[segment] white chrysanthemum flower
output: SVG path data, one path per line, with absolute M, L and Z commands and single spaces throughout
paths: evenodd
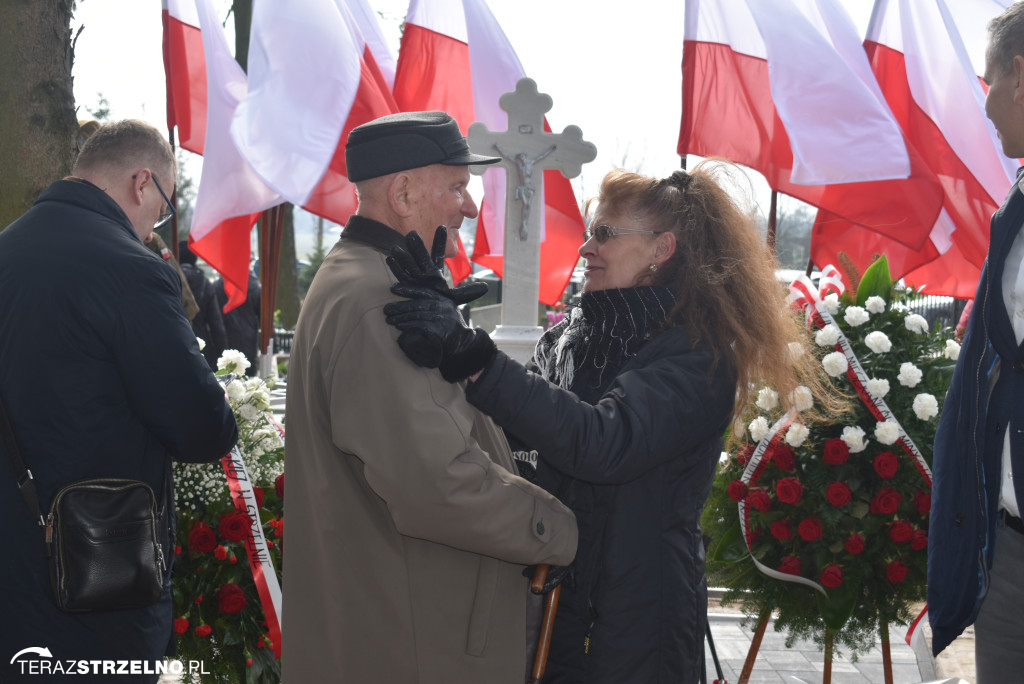
M 873 314 L 879 314 L 885 312 L 886 304 L 884 299 L 878 296 L 871 296 L 866 300 L 865 305 L 866 310 Z
M 824 297 L 819 308 L 834 316 L 838 313 L 840 304 L 838 295 L 835 293 L 830 293 Z
M 803 355 L 804 351 L 803 347 L 800 343 L 794 342 L 788 343 L 788 347 L 791 359 L 795 360 L 799 358 Z
M 954 340 L 946 340 L 944 352 L 943 353 L 946 358 L 954 361 L 958 359 L 961 349 L 961 345 Z
M 895 421 L 888 421 L 877 422 L 874 433 L 876 440 L 883 445 L 890 445 L 896 442 L 900 435 L 899 426 Z
M 865 336 L 865 343 L 872 352 L 879 354 L 885 353 L 890 350 L 892 345 L 890 340 L 885 333 L 876 330 Z
M 922 420 L 927 420 L 937 415 L 939 409 L 937 400 L 934 395 L 927 393 L 921 393 L 916 396 L 913 402 L 913 409 L 918 418 Z
M 928 331 L 928 324 L 926 319 L 918 314 L 909 314 L 905 319 L 904 323 L 907 330 L 914 333 L 923 334 Z
M 814 402 L 812 392 L 808 387 L 800 385 L 792 393 L 790 399 L 795 409 L 801 411 L 812 409 Z
M 232 349 L 228 349 L 223 352 L 217 363 L 218 370 L 224 370 L 241 376 L 251 365 L 242 352 Z
M 787 432 L 785 440 L 787 444 L 793 447 L 798 447 L 804 443 L 809 435 L 809 430 L 805 425 L 794 422 Z
M 204 350 L 204 349 L 206 345 L 205 341 L 202 338 L 198 337 L 196 337 L 198 345 L 200 351 Z
M 833 352 L 822 358 L 822 365 L 826 373 L 832 377 L 838 377 L 848 370 L 848 362 L 844 354 L 840 352 Z
M 840 334 L 840 329 L 835 324 L 828 324 L 815 334 L 815 341 L 818 346 L 825 347 L 834 347 L 838 342 Z
M 844 318 L 849 325 L 853 327 L 857 327 L 866 323 L 869 321 L 870 317 L 868 313 L 864 308 L 857 306 L 851 306 L 846 309 Z
M 252 421 L 259 417 L 261 412 L 256 407 L 251 404 L 246 403 L 239 408 L 239 412 L 244 420 Z
M 912 363 L 904 361 L 901 365 L 897 378 L 901 384 L 907 387 L 914 387 L 919 384 L 923 376 L 923 372 Z
M 778 393 L 774 390 L 768 387 L 764 387 L 759 391 L 756 405 L 764 411 L 770 411 L 778 406 Z
M 877 378 L 871 378 L 866 381 L 865 386 L 867 390 L 873 397 L 882 398 L 886 396 L 890 390 L 890 385 L 889 380 Z
M 241 381 L 236 379 L 231 381 L 226 388 L 229 400 L 232 404 L 240 402 L 244 399 L 246 394 L 244 385 Z
M 770 427 L 766 418 L 759 416 L 751 421 L 748 426 L 748 430 L 750 434 L 751 438 L 754 442 L 760 442 L 768 434 Z
M 851 453 L 858 453 L 864 451 L 867 446 L 866 434 L 864 430 L 858 426 L 849 427 L 844 427 L 841 439 L 846 443 L 849 448 Z

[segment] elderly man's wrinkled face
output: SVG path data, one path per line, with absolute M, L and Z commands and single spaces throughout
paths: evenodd
M 451 166 L 436 164 L 414 170 L 409 188 L 409 199 L 414 209 L 414 227 L 428 248 L 432 245 L 437 226 L 444 225 L 448 230 L 448 241 L 445 257 L 450 258 L 457 254 L 458 232 L 464 219 L 478 216 L 478 209 L 467 189 L 470 176 L 469 166 Z

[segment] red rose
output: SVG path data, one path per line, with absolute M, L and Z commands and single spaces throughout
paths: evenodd
M 930 511 L 931 503 L 931 493 L 920 490 L 916 490 L 914 497 L 914 505 L 919 514 L 923 516 L 927 515 Z
M 913 527 L 909 522 L 903 521 L 895 521 L 890 524 L 889 529 L 889 536 L 892 541 L 896 543 L 904 543 L 910 540 L 914 532 Z
M 186 633 L 188 629 L 189 625 L 189 620 L 184 617 L 179 617 L 174 619 L 173 624 L 173 629 L 176 634 L 181 635 Z
M 908 569 L 906 565 L 900 561 L 892 561 L 887 565 L 886 572 L 886 577 L 889 582 L 894 583 L 898 583 L 904 580 L 908 572 Z
M 872 500 L 870 506 L 871 513 L 878 514 L 894 514 L 902 500 L 902 496 L 892 487 L 885 487 Z
M 794 452 L 790 447 L 784 444 L 779 444 L 775 449 L 772 456 L 773 461 L 778 468 L 784 471 L 791 472 L 795 470 L 796 466 Z
M 799 502 L 802 496 L 803 487 L 800 481 L 794 477 L 787 477 L 779 480 L 776 484 L 776 494 L 779 501 L 788 504 L 795 504 Z
M 848 538 L 844 544 L 845 550 L 852 555 L 857 555 L 864 551 L 865 545 L 865 540 L 863 536 L 854 532 Z
M 815 518 L 806 518 L 798 524 L 798 533 L 802 540 L 808 542 L 816 541 L 822 537 L 823 531 L 822 525 L 819 519 Z
M 790 521 L 785 519 L 773 522 L 770 526 L 770 532 L 775 539 L 784 541 L 790 539 L 792 536 L 792 526 Z
M 928 545 L 928 538 L 927 534 L 924 530 L 918 529 L 913 532 L 910 541 L 910 545 L 913 550 L 918 551 L 925 549 Z
M 219 520 L 218 531 L 223 538 L 229 541 L 237 542 L 245 540 L 250 532 L 251 520 L 247 513 L 239 511 L 233 511 L 221 516 Z
M 227 559 L 228 555 L 226 547 L 220 544 L 214 551 L 215 558 L 218 560 L 223 561 Z
M 767 512 L 771 506 L 771 500 L 766 491 L 762 488 L 755 488 L 750 490 L 746 498 L 746 503 L 759 511 L 763 513 Z
M 216 598 L 219 610 L 224 613 L 229 614 L 239 613 L 247 604 L 247 600 L 243 590 L 237 584 L 231 583 L 227 583 L 222 585 L 216 594 Z
M 736 455 L 738 463 L 742 466 L 746 466 L 754 452 L 756 448 L 754 444 L 746 443 L 738 448 Z
M 841 438 L 834 438 L 826 441 L 824 445 L 824 455 L 823 459 L 825 463 L 833 465 L 840 465 L 846 462 L 849 456 L 849 447 Z
M 262 508 L 264 499 L 264 495 L 265 493 L 263 488 L 257 486 L 253 486 L 253 490 L 257 509 Z
M 275 492 L 279 498 L 283 499 L 284 491 L 284 473 L 282 473 L 275 479 Z
M 802 567 L 799 557 L 793 556 L 787 556 L 783 558 L 782 562 L 778 568 L 778 571 L 783 573 L 795 575 L 802 575 Z
M 882 479 L 890 479 L 894 477 L 898 469 L 898 459 L 894 453 L 886 451 L 879 454 L 875 457 L 873 465 L 875 470 Z
M 851 488 L 845 482 L 834 482 L 829 484 L 826 490 L 826 499 L 834 506 L 839 507 L 844 506 L 850 503 L 852 496 Z
M 189 535 L 189 547 L 194 551 L 198 553 L 204 553 L 212 551 L 217 545 L 217 539 L 215 534 L 206 522 L 200 521 L 195 524 Z
M 197 636 L 204 637 L 209 636 L 212 632 L 212 627 L 206 624 L 202 624 L 195 628 L 195 632 Z
M 728 487 L 728 495 L 732 500 L 737 502 L 741 501 L 745 498 L 748 491 L 748 488 L 746 484 L 740 480 L 733 480 Z
M 179 545 L 175 545 L 175 556 L 179 556 L 182 552 L 182 547 Z
M 822 585 L 831 588 L 837 588 L 843 583 L 843 576 L 842 569 L 837 565 L 833 563 L 826 566 L 822 571 L 819 579 Z

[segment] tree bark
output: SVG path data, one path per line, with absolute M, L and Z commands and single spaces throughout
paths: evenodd
M 43 190 L 52 182 L 69 174 L 76 154 L 77 128 L 72 82 L 73 49 L 70 26 L 73 0 L 6 0 L 0 4 L 0 189 L 0 230 L 30 208 Z
M 297 322 L 299 311 L 298 274 L 294 224 L 294 206 L 290 203 L 286 203 L 284 209 L 284 222 L 280 248 L 280 259 L 277 286 L 277 300 L 278 322 L 283 328 L 294 329 Z

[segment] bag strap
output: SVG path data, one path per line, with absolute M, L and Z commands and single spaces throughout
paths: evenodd
M 20 451 L 2 400 L 0 400 L 0 436 L 3 440 L 5 450 L 8 454 L 20 492 L 34 517 L 38 520 L 40 526 L 45 527 L 45 519 L 40 510 L 37 494 L 32 474 L 25 464 Z

